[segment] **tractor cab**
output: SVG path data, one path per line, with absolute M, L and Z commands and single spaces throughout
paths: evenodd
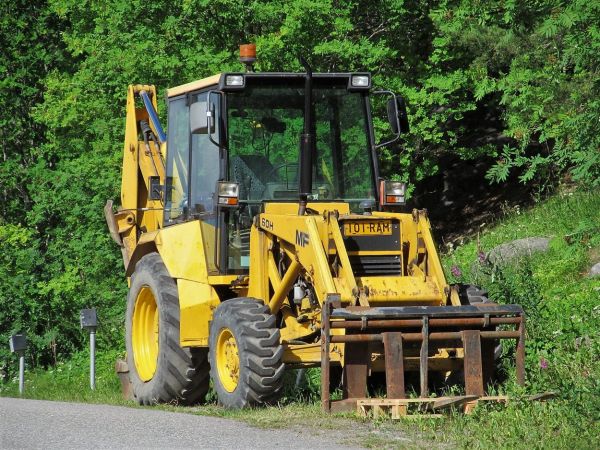
M 350 212 L 360 213 L 375 208 L 378 202 L 377 163 L 369 97 L 370 73 L 343 73 L 311 74 L 311 103 L 306 105 L 306 73 L 259 73 L 247 72 L 222 74 L 168 90 L 168 142 L 164 213 L 164 226 L 198 218 L 203 222 L 204 232 L 216 238 L 212 259 L 214 271 L 230 274 L 247 272 L 249 265 L 249 238 L 253 217 L 263 211 L 265 203 L 298 203 L 301 172 L 302 136 L 309 133 L 312 144 L 306 148 L 310 169 L 310 185 L 305 195 L 312 205 L 337 202 L 346 204 Z

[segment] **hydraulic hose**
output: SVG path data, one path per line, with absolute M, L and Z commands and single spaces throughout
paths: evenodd
M 156 112 L 150 98 L 148 94 L 145 90 L 141 90 L 139 94 L 142 99 L 149 116 L 151 122 L 153 126 L 157 133 L 160 144 L 161 144 L 167 141 L 166 135 L 161 125 Z

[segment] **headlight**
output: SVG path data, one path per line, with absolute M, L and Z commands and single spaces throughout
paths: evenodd
M 239 74 L 234 74 L 236 75 L 227 75 L 225 78 L 225 85 L 228 86 L 236 87 L 240 87 L 244 86 L 244 76 Z
M 218 206 L 232 207 L 238 205 L 239 191 L 239 186 L 237 183 L 221 181 L 217 184 Z
M 406 184 L 402 182 L 387 180 L 382 180 L 380 186 L 380 203 L 383 205 L 404 205 L 405 203 Z
M 368 87 L 370 83 L 369 77 L 360 75 L 361 76 L 356 75 L 358 76 L 352 76 L 351 82 L 353 87 Z
M 362 73 L 360 74 L 351 74 L 350 77 L 348 88 L 349 91 L 356 91 L 367 90 L 371 88 L 371 78 L 370 74 L 366 73 Z
M 246 77 L 244 73 L 226 73 L 221 75 L 219 82 L 218 90 L 225 91 L 240 91 L 245 89 Z

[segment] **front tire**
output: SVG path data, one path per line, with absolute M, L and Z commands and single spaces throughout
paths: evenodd
M 229 408 L 242 408 L 271 402 L 277 399 L 282 390 L 284 366 L 282 361 L 283 349 L 280 343 L 280 332 L 276 325 L 276 317 L 270 313 L 269 308 L 260 301 L 250 298 L 234 298 L 221 303 L 216 309 L 210 326 L 209 355 L 211 379 L 220 404 Z
M 193 404 L 203 400 L 209 388 L 209 370 L 207 356 L 207 349 L 195 348 L 182 348 L 179 343 L 180 331 L 180 309 L 176 282 L 169 274 L 158 253 L 151 253 L 140 259 L 131 278 L 131 284 L 128 295 L 126 319 L 126 345 L 130 379 L 136 401 L 145 405 L 170 402 L 185 404 Z

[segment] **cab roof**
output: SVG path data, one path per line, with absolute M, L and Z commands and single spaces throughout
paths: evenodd
M 226 75 L 242 75 L 246 78 L 253 79 L 281 79 L 286 78 L 292 80 L 297 80 L 304 79 L 306 73 L 300 72 L 248 72 L 246 73 L 221 73 L 182 85 L 167 89 L 167 97 L 173 97 L 195 91 L 212 86 L 217 86 L 224 89 L 224 79 Z M 359 72 L 353 73 L 313 73 L 313 79 L 338 79 L 349 80 L 352 75 L 367 75 L 370 80 L 371 73 Z M 370 82 L 368 88 L 370 88 Z

